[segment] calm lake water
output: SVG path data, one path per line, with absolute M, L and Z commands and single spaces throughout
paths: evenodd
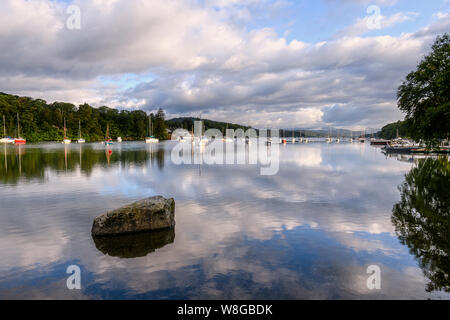
M 280 146 L 280 167 L 277 175 L 261 176 L 259 165 L 176 165 L 170 160 L 175 141 L 153 145 L 138 143 L 113 144 L 111 154 L 100 144 L 75 145 L 45 144 L 0 147 L 0 299 L 26 298 L 95 299 L 373 299 L 383 298 L 404 299 L 449 299 L 449 294 L 437 289 L 450 289 L 448 281 L 450 232 L 448 200 L 450 167 L 442 161 L 439 169 L 447 167 L 434 183 L 428 182 L 426 197 L 439 200 L 441 216 L 435 217 L 436 212 L 423 205 L 430 218 L 419 223 L 408 199 L 411 188 L 399 189 L 409 174 L 418 181 L 432 177 L 437 167 L 415 172 L 413 162 L 383 155 L 379 149 L 365 144 L 335 144 L 315 143 Z M 174 230 L 109 239 L 93 239 L 90 232 L 94 217 L 125 204 L 153 195 L 172 197 L 176 200 L 176 226 Z M 78 265 L 81 269 L 81 290 L 67 290 L 68 265 Z M 381 269 L 381 290 L 367 289 L 367 268 L 375 264 Z M 428 231 L 432 235 L 420 237 Z

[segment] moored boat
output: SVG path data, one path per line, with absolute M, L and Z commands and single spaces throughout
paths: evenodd
M 6 135 L 6 125 L 5 116 L 3 115 L 4 132 L 4 137 L 0 139 L 0 143 L 4 143 L 6 144 L 10 143 L 14 143 L 14 139 L 13 139 L 10 137 Z
M 147 137 L 145 141 L 147 143 L 158 143 L 159 141 L 160 140 L 152 136 L 151 137 Z
M 428 154 L 446 154 L 450 153 L 450 148 L 440 147 L 438 148 L 413 148 L 411 149 L 411 153 Z
M 14 143 L 18 145 L 22 145 L 26 144 L 26 139 L 21 137 L 20 136 L 20 124 L 19 115 L 17 112 L 17 135 L 18 137 L 14 139 Z
M 152 135 L 153 133 L 151 117 L 149 117 L 148 137 L 145 140 L 146 143 L 158 143 L 159 141 L 160 140 Z
M 386 153 L 394 153 L 403 154 L 407 154 L 411 153 L 411 150 L 417 147 L 407 146 L 392 146 L 386 145 L 382 150 Z
M 14 143 L 14 139 L 10 137 L 6 136 L 6 137 L 0 139 L 0 143 L 8 144 L 12 144 Z
M 71 144 L 71 140 L 67 137 L 66 120 L 64 117 L 64 138 L 62 142 L 64 144 Z
M 379 139 L 374 139 L 370 141 L 370 145 L 388 145 L 390 141 L 389 140 Z
M 109 129 L 109 124 L 107 124 L 107 130 L 106 132 L 104 144 L 107 145 L 112 145 L 113 143 L 113 141 L 110 136 Z
M 79 120 L 79 137 L 77 141 L 77 143 L 81 144 L 85 143 L 85 138 L 84 140 L 81 136 L 81 123 Z

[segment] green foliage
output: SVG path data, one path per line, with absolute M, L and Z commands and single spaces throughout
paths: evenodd
M 25 138 L 30 142 L 49 141 L 59 141 L 63 139 L 64 133 L 63 129 L 65 117 L 66 121 L 67 134 L 70 139 L 75 140 L 79 138 L 79 121 L 81 124 L 81 131 L 82 137 L 88 142 L 104 140 L 107 126 L 109 123 L 110 131 L 110 136 L 114 139 L 120 136 L 128 140 L 139 140 L 145 138 L 147 131 L 148 115 L 143 111 L 139 110 L 133 111 L 119 110 L 106 107 L 95 108 L 87 104 L 80 105 L 77 109 L 75 105 L 68 103 L 56 102 L 48 105 L 44 100 L 25 97 L 20 97 L 3 93 L 0 93 L 0 121 L 2 121 L 2 115 L 5 115 L 6 123 L 7 135 L 13 137 L 17 136 L 17 113 L 19 113 L 20 119 L 21 136 Z M 164 140 L 165 136 L 161 134 L 159 138 Z M 160 122 L 158 126 L 165 128 Z M 164 123 L 164 116 L 162 120 Z
M 61 141 L 64 136 L 64 118 L 66 119 L 67 135 L 69 139 L 75 140 L 79 138 L 79 121 L 81 125 L 81 135 L 87 142 L 100 141 L 105 138 L 107 128 L 109 124 L 110 138 L 115 139 L 120 136 L 125 140 L 142 140 L 149 135 L 149 119 L 151 119 L 152 127 L 152 135 L 161 140 L 170 139 L 166 129 L 173 130 L 183 128 L 191 131 L 195 121 L 201 119 L 195 118 L 177 118 L 166 121 L 164 112 L 160 107 L 156 115 L 150 114 L 150 118 L 143 110 L 130 111 L 113 109 L 105 106 L 95 108 L 85 103 L 77 107 L 71 103 L 56 102 L 49 104 L 43 100 L 0 93 L 0 121 L 2 121 L 1 116 L 5 114 L 7 134 L 12 137 L 17 136 L 17 113 L 19 113 L 20 119 L 21 136 L 26 138 L 28 142 L 53 141 Z M 203 119 L 205 131 L 212 128 L 225 132 L 225 128 L 246 130 L 250 128 L 242 125 L 214 121 Z
M 442 290 L 450 293 L 450 184 L 450 163 L 447 157 L 436 159 L 429 158 L 421 160 L 405 177 L 405 182 L 400 186 L 401 200 L 393 209 L 392 222 L 401 242 L 409 247 L 411 252 L 417 257 L 419 264 L 425 275 L 430 281 L 427 287 L 427 291 Z
M 153 135 L 157 138 L 161 140 L 163 140 L 167 139 L 168 135 L 167 134 L 167 130 L 165 120 L 165 116 L 164 111 L 160 108 L 157 113 L 153 118 L 152 120 L 153 126 Z
M 385 126 L 381 129 L 381 131 L 377 133 L 377 136 L 382 137 L 380 138 L 390 140 L 397 137 L 397 129 L 398 131 L 398 136 L 404 138 L 408 136 L 407 133 L 406 123 L 403 121 L 397 121 L 399 122 L 392 123 Z
M 417 141 L 422 139 L 430 145 L 434 145 L 438 143 L 439 139 L 450 137 L 450 37 L 448 33 L 442 36 L 438 36 L 432 47 L 432 52 L 423 59 L 419 64 L 416 71 L 409 73 L 397 92 L 398 106 L 406 115 L 405 119 L 408 135 Z

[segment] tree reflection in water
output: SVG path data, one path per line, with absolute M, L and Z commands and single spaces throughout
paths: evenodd
M 410 248 L 410 252 L 415 255 L 425 275 L 430 281 L 427 286 L 427 292 L 443 290 L 450 293 L 450 281 L 449 277 L 450 267 L 450 163 L 447 157 L 435 159 L 430 158 L 421 160 L 416 165 L 405 177 L 405 181 L 399 188 L 401 195 L 401 201 L 394 205 L 392 219 L 395 228 L 401 242 Z
M 98 144 L 74 145 L 70 145 L 48 144 L 41 148 L 34 147 L 33 145 L 25 146 L 8 146 L 4 145 L 0 150 L 3 155 L 0 159 L 0 184 L 14 184 L 18 183 L 20 178 L 45 180 L 46 174 L 46 170 L 52 170 L 58 172 L 70 173 L 80 169 L 81 173 L 89 177 L 96 166 L 107 168 L 112 168 L 116 165 L 126 169 L 131 164 L 135 166 L 145 166 L 150 164 L 157 167 L 160 171 L 164 169 L 165 161 L 165 150 L 163 145 L 157 145 L 147 149 L 144 143 L 123 144 L 130 147 L 121 149 L 116 144 L 116 148 L 112 147 L 99 147 Z

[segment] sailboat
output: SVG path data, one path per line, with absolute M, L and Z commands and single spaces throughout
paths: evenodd
M 159 139 L 158 139 L 152 135 L 153 131 L 152 126 L 152 122 L 151 117 L 149 117 L 149 121 L 148 136 L 145 141 L 147 143 L 158 143 L 159 141 Z
M 105 145 L 111 145 L 113 144 L 113 140 L 110 137 L 109 128 L 109 124 L 107 124 L 107 129 L 105 139 Z
M 14 139 L 14 143 L 20 145 L 26 144 L 26 139 L 20 137 L 20 124 L 19 115 L 17 112 L 17 138 Z
M 365 130 L 361 133 L 361 137 L 358 139 L 360 143 L 365 143 Z
M 6 125 L 5 116 L 3 115 L 4 132 L 3 138 L 0 139 L 0 143 L 14 143 L 14 139 L 10 138 L 12 137 L 6 136 Z
M 307 137 L 307 133 L 308 135 L 306 128 L 304 131 L 305 138 L 303 140 L 304 143 L 309 143 L 309 138 Z
M 328 142 L 326 143 L 332 143 L 332 140 L 330 132 L 330 127 L 328 131 L 328 136 L 326 141 Z
M 79 139 L 76 141 L 80 144 L 85 143 L 85 138 L 84 140 L 81 136 L 81 121 L 79 121 Z
M 66 120 L 64 117 L 64 138 L 62 143 L 65 144 L 71 144 L 71 140 L 69 138 L 68 140 L 67 133 L 66 124 Z

